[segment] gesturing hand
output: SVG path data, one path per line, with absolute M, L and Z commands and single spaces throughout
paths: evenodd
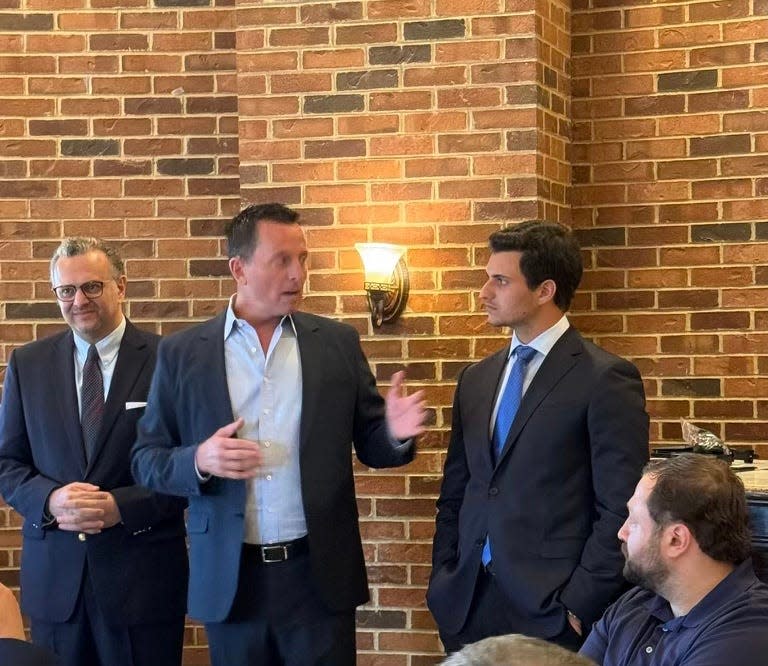
M 404 395 L 404 384 L 405 374 L 402 370 L 392 375 L 391 386 L 385 398 L 387 424 L 391 433 L 396 439 L 405 440 L 421 434 L 424 430 L 424 422 L 426 418 L 426 413 L 424 397 L 424 390 L 419 390 L 409 396 Z
M 210 437 L 198 446 L 195 456 L 195 461 L 198 471 L 202 474 L 208 474 L 231 479 L 246 479 L 255 477 L 259 472 L 262 464 L 263 456 L 258 443 L 250 440 L 235 438 L 237 431 L 245 422 L 241 416 L 235 421 L 220 428 Z

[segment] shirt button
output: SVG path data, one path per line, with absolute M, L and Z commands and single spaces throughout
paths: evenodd
M 266 477 L 267 480 L 270 481 L 272 480 L 272 475 L 270 474 L 269 473 Z
M 256 354 L 257 353 L 257 349 L 256 347 L 252 347 L 250 350 L 252 354 Z
M 81 532 L 78 535 L 78 540 L 81 542 L 85 542 L 87 537 L 85 533 Z
M 265 448 L 269 448 L 271 446 L 271 442 L 268 440 L 266 440 L 262 442 L 262 443 Z
M 494 496 L 495 496 L 499 493 L 499 489 L 496 487 L 491 487 L 489 491 L 489 495 Z
M 653 652 L 653 648 L 652 646 L 648 646 L 645 648 L 645 652 L 648 654 L 652 653 Z

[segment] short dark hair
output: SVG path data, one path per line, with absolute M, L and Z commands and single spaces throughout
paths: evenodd
M 563 312 L 567 311 L 583 273 L 583 266 L 579 244 L 570 230 L 562 224 L 547 221 L 531 220 L 492 233 L 489 239 L 489 245 L 492 253 L 514 251 L 521 252 L 520 268 L 529 288 L 534 289 L 546 280 L 551 279 L 556 283 L 555 303 Z
M 726 462 L 709 455 L 690 453 L 666 459 L 650 461 L 643 472 L 654 480 L 655 484 L 647 500 L 647 508 L 652 519 L 660 528 L 675 522 L 683 523 L 689 528 L 702 551 L 714 560 L 735 564 L 739 564 L 750 556 L 752 549 L 745 490 L 742 482 Z
M 244 209 L 229 222 L 225 229 L 225 236 L 227 243 L 228 258 L 239 257 L 246 260 L 250 258 L 258 243 L 258 222 L 267 221 L 282 224 L 299 224 L 299 214 L 285 205 L 276 203 L 250 205 Z

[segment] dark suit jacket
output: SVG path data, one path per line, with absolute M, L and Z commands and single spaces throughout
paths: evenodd
M 509 600 L 509 613 L 519 621 L 510 631 L 552 638 L 565 628 L 566 608 L 578 615 L 586 631 L 621 590 L 623 561 L 616 533 L 627 515 L 626 502 L 632 494 L 648 456 L 648 425 L 642 381 L 635 366 L 588 343 L 572 327 L 560 338 L 545 359 L 526 392 L 497 465 L 492 465 L 489 425 L 498 386 L 508 353 L 508 347 L 463 371 L 455 393 L 452 430 L 439 500 L 433 551 L 433 570 L 427 595 L 428 605 L 442 631 L 455 635 L 466 621 L 479 570 L 485 534 L 490 535 L 496 577 Z
M 107 399 L 96 455 L 86 464 L 80 424 L 74 374 L 73 333 L 69 331 L 23 346 L 12 354 L 6 373 L 0 416 L 0 495 L 24 517 L 21 579 L 22 610 L 34 618 L 51 622 L 65 622 L 73 612 L 86 566 L 102 611 L 112 623 L 134 624 L 168 620 L 184 614 L 187 571 L 183 516 L 185 500 L 159 495 L 135 484 L 130 471 L 130 453 L 142 408 L 126 409 L 126 402 L 146 402 L 159 336 L 143 332 L 127 321 Z M 48 496 L 54 489 L 74 481 L 86 481 L 114 494 L 123 522 L 92 536 L 45 526 L 44 513 Z
M 293 314 L 302 368 L 302 410 L 300 422 L 300 462 L 303 505 L 307 522 L 312 575 L 319 595 L 332 610 L 350 610 L 369 599 L 354 489 L 351 448 L 353 442 L 359 460 L 370 467 L 398 466 L 412 459 L 413 449 L 397 450 L 390 443 L 384 416 L 384 407 L 354 328 L 308 313 Z M 244 532 L 245 481 L 214 477 L 201 485 L 194 469 L 195 448 L 222 426 L 234 421 L 225 372 L 224 347 L 224 313 L 211 320 L 162 340 L 147 409 L 140 422 L 132 466 L 137 479 L 154 489 L 189 496 L 188 532 L 190 545 L 189 612 L 203 622 L 221 622 L 228 616 L 238 585 L 238 568 Z
M 61 663 L 56 656 L 44 649 L 27 642 L 21 640 L 9 638 L 0 638 L 0 663 L 4 666 L 57 666 Z

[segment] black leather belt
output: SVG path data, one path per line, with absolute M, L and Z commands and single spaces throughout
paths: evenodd
M 243 550 L 247 553 L 249 557 L 254 557 L 258 562 L 266 564 L 282 562 L 307 553 L 309 549 L 308 544 L 308 538 L 305 536 L 295 540 L 262 545 L 256 544 L 243 543 Z

